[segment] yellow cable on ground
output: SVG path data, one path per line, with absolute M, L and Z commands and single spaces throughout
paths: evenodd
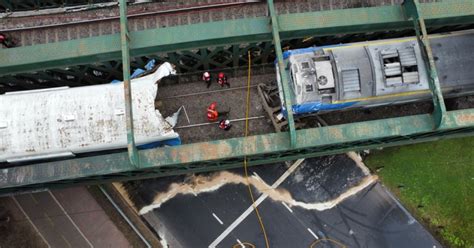
M 251 187 L 248 174 L 247 163 L 247 158 L 245 155 L 244 160 L 244 166 L 245 176 L 247 183 L 249 194 L 252 201 L 252 205 L 255 211 L 258 220 L 265 240 L 266 248 L 270 248 L 269 243 L 264 225 L 256 204 L 255 205 L 255 201 Z M 250 106 L 250 96 L 251 62 L 251 58 L 250 51 L 248 51 L 248 70 L 247 91 L 246 103 L 245 124 L 245 132 L 244 136 L 247 137 L 248 135 L 248 129 L 249 125 L 248 123 L 249 119 L 248 118 Z
M 336 244 L 342 248 L 344 248 L 348 247 L 343 244 L 333 239 L 327 238 L 323 238 L 321 239 L 315 240 L 310 246 L 310 248 L 315 248 L 317 244 L 323 241 L 329 241 Z

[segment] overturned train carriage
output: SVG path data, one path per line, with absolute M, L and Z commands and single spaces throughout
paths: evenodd
M 360 107 L 369 107 L 423 100 L 431 97 L 425 64 L 416 38 L 404 38 L 321 47 L 315 47 L 291 50 L 284 53 L 286 68 L 292 99 L 292 110 L 295 115 L 304 115 Z M 474 93 L 474 71 L 472 67 L 474 63 L 474 31 L 429 36 L 441 86 L 445 97 L 452 97 Z M 283 97 L 281 81 L 277 72 L 277 80 L 283 111 L 286 112 Z
M 14 92 L 0 96 L 0 162 L 21 162 L 42 159 L 49 159 L 74 156 L 75 154 L 125 148 L 127 144 L 127 135 L 124 98 L 124 87 L 122 83 L 72 88 L 65 87 L 40 90 Z M 157 91 L 157 82 L 162 78 L 175 73 L 170 63 L 164 63 L 151 74 L 131 80 L 134 130 L 136 143 L 140 147 L 151 147 L 166 144 L 180 144 L 179 136 L 165 120 L 155 107 L 154 103 Z

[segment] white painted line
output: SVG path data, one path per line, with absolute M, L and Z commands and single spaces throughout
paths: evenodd
M 25 216 L 29 223 L 30 223 L 41 238 L 46 244 L 48 247 L 52 247 L 51 246 L 47 241 L 45 238 L 38 229 L 21 206 L 17 200 L 14 196 L 11 196 L 11 197 L 20 210 Z
M 217 221 L 222 225 L 224 224 L 220 218 L 214 213 L 212 213 L 212 214 Z
M 214 248 L 240 224 L 254 209 L 252 205 L 246 210 L 230 225 L 225 229 L 223 233 L 216 238 L 209 246 L 209 248 Z M 300 164 L 305 160 L 303 159 L 299 159 L 286 171 L 282 175 L 271 187 L 273 189 L 277 188 Z M 255 202 L 255 206 L 257 206 L 267 198 L 269 196 L 265 193 L 263 193 Z
M 293 213 L 293 211 L 285 202 L 281 202 L 283 206 L 284 205 L 286 207 L 289 212 Z
M 310 232 L 311 235 L 317 239 L 319 239 L 319 237 L 309 228 L 306 229 Z
M 241 248 L 245 248 L 245 245 L 238 239 L 236 239 L 239 244 L 240 244 Z
M 60 203 L 57 199 L 52 193 L 52 192 L 48 190 L 49 193 L 53 199 L 58 205 L 64 213 L 66 217 L 70 220 L 73 225 L 78 231 L 82 237 L 83 237 L 90 247 L 94 247 L 91 243 L 86 237 L 84 234 L 79 228 L 76 224 L 72 219 L 69 214 L 68 214 Z

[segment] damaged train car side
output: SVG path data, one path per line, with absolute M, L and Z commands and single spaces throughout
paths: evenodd
M 71 88 L 65 87 L 37 90 L 6 93 L 0 96 L 0 156 L 0 162 L 26 162 L 36 160 L 53 159 L 71 157 L 76 154 L 126 148 L 127 144 L 127 135 L 123 86 L 123 82 L 111 84 Z M 162 78 L 176 73 L 170 63 L 163 63 L 153 72 L 148 75 L 131 80 L 132 94 L 133 117 L 135 137 L 138 147 L 149 147 L 180 144 L 179 136 L 156 109 L 154 104 L 158 86 L 157 82 Z

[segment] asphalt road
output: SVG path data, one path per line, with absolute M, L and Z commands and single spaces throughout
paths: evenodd
M 338 155 L 305 160 L 300 166 L 293 167 L 295 171 L 289 174 L 285 172 L 291 167 L 284 163 L 267 165 L 250 168 L 250 174 L 254 181 L 262 180 L 269 185 L 282 183 L 275 190 L 265 190 L 263 195 L 253 187 L 256 198 L 271 247 L 323 247 L 419 247 L 442 247 L 439 243 L 398 203 L 386 189 L 371 176 L 366 174 L 353 160 L 344 155 Z M 220 176 L 210 173 L 201 175 L 196 181 L 191 177 L 178 177 L 143 181 L 136 193 L 144 203 L 161 202 L 161 205 L 154 205 L 144 216 L 150 224 L 166 241 L 172 247 L 231 247 L 241 242 L 248 242 L 259 247 L 265 247 L 264 240 L 245 185 L 237 182 L 242 176 L 242 169 L 229 171 L 230 175 Z M 193 187 L 192 193 L 171 195 L 173 188 L 179 185 Z
M 12 197 L 17 204 L 16 205 L 25 216 L 46 244 L 51 247 L 130 247 L 128 241 L 104 212 L 100 206 L 84 187 L 75 187 L 64 189 L 26 194 L 16 195 Z

